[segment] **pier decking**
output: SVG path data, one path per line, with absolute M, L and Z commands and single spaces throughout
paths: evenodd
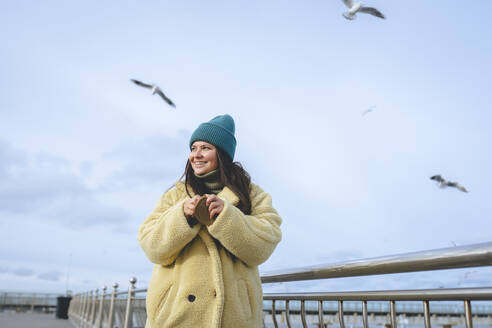
M 73 324 L 68 320 L 60 319 L 56 319 L 54 313 L 42 313 L 27 311 L 29 312 L 3 311 L 0 314 L 0 327 L 5 328 L 74 328 Z

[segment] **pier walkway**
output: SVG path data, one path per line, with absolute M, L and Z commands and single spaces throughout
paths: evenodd
M 75 326 L 68 320 L 60 319 L 56 319 L 54 313 L 50 313 L 26 312 L 2 311 L 0 314 L 0 327 L 3 328 L 74 328 Z

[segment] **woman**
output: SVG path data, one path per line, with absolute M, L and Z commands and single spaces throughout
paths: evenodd
M 148 258 L 155 264 L 147 294 L 147 328 L 180 327 L 262 327 L 262 291 L 258 266 L 269 258 L 281 238 L 281 218 L 272 206 L 271 197 L 258 186 L 250 182 L 250 175 L 237 163 L 233 163 L 236 144 L 234 122 L 231 116 L 223 115 L 201 124 L 190 137 L 190 152 L 184 175 L 186 181 L 181 181 L 163 195 L 154 210 L 140 227 L 138 237 L 140 244 Z M 193 217 L 200 195 L 205 195 L 211 224 L 202 224 Z

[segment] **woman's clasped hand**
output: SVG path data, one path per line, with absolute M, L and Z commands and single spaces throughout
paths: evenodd
M 214 194 L 205 194 L 206 198 L 206 205 L 208 209 L 210 219 L 212 219 L 221 213 L 224 207 L 224 202 L 218 197 Z M 198 202 L 203 197 L 199 195 L 195 195 L 191 198 L 186 200 L 183 205 L 183 211 L 185 215 L 188 219 L 192 218 L 195 212 L 195 209 L 198 204 Z

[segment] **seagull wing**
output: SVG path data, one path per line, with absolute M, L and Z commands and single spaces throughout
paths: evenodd
M 456 183 L 456 188 L 463 192 L 468 192 L 467 189 L 458 183 Z
M 157 88 L 156 93 L 171 106 L 174 107 L 176 107 L 174 103 L 164 94 L 160 88 Z
M 385 17 L 380 11 L 375 8 L 362 6 L 359 10 L 359 12 L 370 14 L 380 18 L 385 19 Z
M 376 107 L 374 106 L 372 106 L 366 109 L 366 110 L 362 112 L 362 116 L 363 116 L 368 113 L 374 111 L 372 110 Z
M 342 0 L 344 3 L 348 8 L 352 8 L 353 6 L 353 1 L 351 0 Z
M 134 79 L 131 79 L 131 81 L 140 86 L 147 88 L 152 88 L 153 86 L 142 82 Z
M 447 182 L 446 184 L 447 186 L 456 188 L 460 190 L 460 191 L 467 192 L 467 190 L 461 185 L 457 182 Z
M 445 180 L 439 175 L 435 175 L 430 178 L 432 180 L 436 180 L 438 182 L 444 182 Z

